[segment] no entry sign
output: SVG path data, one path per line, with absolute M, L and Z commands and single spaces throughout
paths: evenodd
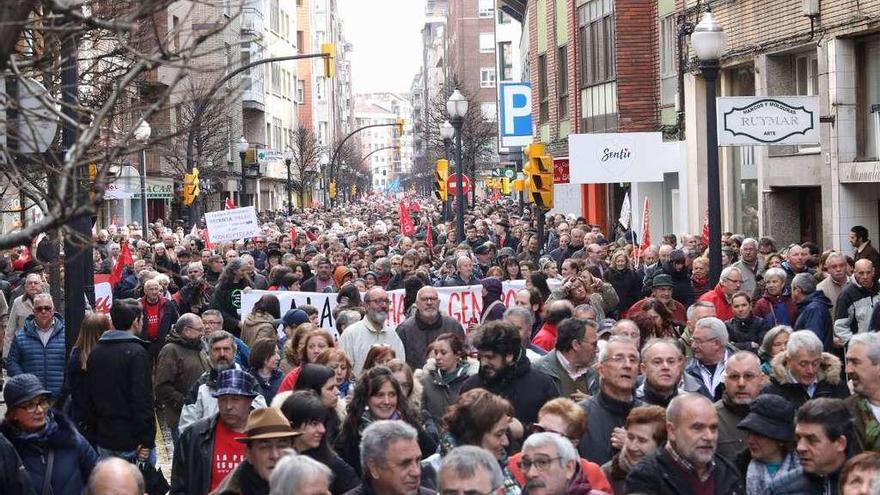
M 453 195 L 457 194 L 457 174 L 451 174 L 447 180 L 447 184 L 448 194 Z M 472 187 L 470 179 L 467 175 L 462 175 L 462 182 L 463 194 L 466 194 L 470 192 Z

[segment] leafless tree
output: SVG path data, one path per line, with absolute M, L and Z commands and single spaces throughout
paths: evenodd
M 360 142 L 355 136 L 342 145 L 337 155 L 337 164 L 334 176 L 337 186 L 337 195 L 344 197 L 348 197 L 351 191 L 351 187 L 354 185 L 361 189 L 365 183 L 365 179 L 369 178 L 369 168 L 365 164 Z
M 221 14 L 197 31 L 186 30 L 196 15 L 205 15 L 199 4 L 218 9 L 218 0 L 196 0 L 185 7 L 179 27 L 168 26 L 169 8 L 181 8 L 175 0 L 153 0 L 137 2 L 114 2 L 110 0 L 14 0 L 0 3 L 0 69 L 5 80 L 6 96 L 0 102 L 0 125 L 7 139 L 0 142 L 0 194 L 20 193 L 42 212 L 42 218 L 16 231 L 0 235 L 0 249 L 25 244 L 40 233 L 57 229 L 69 239 L 76 231 L 69 226 L 75 219 L 96 215 L 119 164 L 135 161 L 143 148 L 153 149 L 174 139 L 184 129 L 154 129 L 149 142 L 141 144 L 134 137 L 138 125 L 172 111 L 173 103 L 182 92 L 183 82 L 199 72 L 211 72 L 201 61 L 224 47 L 216 40 L 228 27 L 231 19 Z M 64 69 L 74 65 L 79 69 L 75 84 L 64 86 Z M 52 130 L 57 125 L 57 131 L 49 133 L 43 146 L 33 146 L 39 128 Z M 232 20 L 241 13 L 241 4 L 231 5 Z
M 325 151 L 311 127 L 300 126 L 290 131 L 290 143 L 292 154 L 291 166 L 292 184 L 292 190 L 298 194 L 300 208 L 304 207 L 306 191 L 310 191 L 320 176 L 319 159 Z

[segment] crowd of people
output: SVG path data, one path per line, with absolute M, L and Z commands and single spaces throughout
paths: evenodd
M 136 224 L 95 233 L 94 272 L 110 276 L 114 288 L 109 312 L 89 311 L 77 332 L 70 332 L 58 310 L 64 300 L 39 259 L 40 245 L 12 250 L 0 256 L 0 323 L 6 379 L 2 394 L 7 411 L 0 425 L 0 494 L 344 495 L 442 495 L 737 494 L 868 494 L 880 486 L 880 307 L 877 303 L 879 257 L 864 226 L 852 227 L 849 250 L 822 250 L 813 242 L 778 247 L 773 239 L 723 234 L 720 279 L 712 285 L 705 239 L 694 235 L 664 235 L 659 245 L 639 246 L 637 236 L 620 228 L 611 233 L 572 215 L 547 215 L 543 235 L 535 231 L 536 215 L 506 202 L 475 206 L 465 220 L 464 242 L 455 243 L 454 223 L 442 223 L 436 202 L 405 200 L 416 224 L 407 229 L 394 204 L 378 200 L 288 216 L 260 214 L 261 235 L 228 244 L 211 244 L 206 231 L 152 223 L 146 240 Z M 443 311 L 441 291 L 472 285 L 482 293 L 474 318 L 465 322 Z M 335 301 L 331 317 L 309 303 L 285 307 L 284 291 L 330 294 Z M 394 289 L 404 293 L 401 322 L 394 326 L 388 317 Z M 251 310 L 242 313 L 242 297 L 253 290 L 258 297 Z M 155 469 L 159 454 L 171 457 L 170 473 Z M 501 297 L 505 287 L 516 287 L 514 297 Z

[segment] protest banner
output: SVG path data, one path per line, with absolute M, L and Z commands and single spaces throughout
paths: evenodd
M 109 313 L 112 305 L 112 286 L 110 280 L 112 276 L 111 274 L 95 274 L 94 277 L 95 303 L 94 311 L 104 313 Z
M 251 312 L 256 301 L 265 294 L 273 294 L 279 299 L 282 315 L 290 309 L 308 304 L 318 308 L 320 326 L 335 333 L 335 320 L 332 313 L 336 306 L 336 293 L 318 293 L 308 292 L 251 290 L 243 293 L 241 299 L 241 316 L 242 320 Z M 478 322 L 482 308 L 482 285 L 456 287 L 437 287 L 441 312 L 455 319 L 466 328 L 470 321 Z M 388 291 L 388 296 L 391 301 L 386 327 L 394 329 L 404 320 L 404 303 L 405 289 Z M 501 300 L 507 308 L 514 305 L 516 292 L 525 287 L 525 282 L 521 280 L 503 282 Z M 551 283 L 551 289 L 559 284 Z
M 254 207 L 243 207 L 226 210 L 209 212 L 204 213 L 210 242 L 214 243 L 227 242 L 253 237 L 262 233 L 260 229 L 256 214 Z

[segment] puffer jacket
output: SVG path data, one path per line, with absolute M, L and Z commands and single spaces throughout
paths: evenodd
M 15 333 L 7 360 L 7 371 L 10 377 L 25 373 L 35 374 L 56 399 L 61 395 L 64 380 L 66 365 L 66 341 L 64 329 L 64 319 L 57 312 L 54 316 L 53 328 L 48 343 L 44 346 L 37 332 L 35 320 L 33 315 L 26 318 L 23 328 Z
M 798 303 L 799 313 L 794 326 L 795 330 L 807 329 L 813 331 L 822 342 L 824 351 L 831 352 L 833 345 L 833 327 L 834 323 L 831 313 L 832 303 L 829 299 L 822 291 L 817 290 L 806 296 L 806 299 Z
M 275 319 L 271 314 L 260 311 L 261 312 L 253 311 L 241 323 L 241 338 L 249 347 L 253 347 L 254 343 L 261 338 L 269 338 L 273 340 L 277 340 L 278 336 L 275 323 Z
M 178 426 L 180 412 L 190 388 L 203 374 L 211 369 L 210 361 L 202 346 L 201 339 L 188 340 L 179 335 L 176 330 L 172 330 L 166 340 L 166 344 L 160 352 L 155 370 L 155 383 L 156 409 L 169 426 L 174 428 Z
M 847 384 L 841 380 L 841 361 L 835 356 L 826 352 L 822 353 L 822 362 L 816 378 L 817 382 L 816 388 L 812 397 L 808 395 L 806 387 L 795 381 L 787 368 L 788 356 L 787 351 L 783 351 L 774 357 L 771 363 L 770 383 L 764 387 L 762 393 L 769 393 L 781 396 L 790 402 L 796 410 L 808 400 L 822 397 L 846 399 L 850 394 Z
M 46 475 L 48 451 L 53 451 L 54 458 L 50 484 L 53 495 L 79 495 L 84 492 L 88 477 L 99 459 L 97 454 L 85 438 L 79 434 L 71 421 L 58 411 L 51 411 L 48 416 L 46 428 L 37 433 L 25 434 L 6 421 L 0 426 L 0 431 L 12 443 L 28 473 L 32 488 L 37 495 L 41 493 Z
M 870 331 L 870 324 L 873 308 L 878 299 L 878 283 L 869 289 L 863 287 L 853 278 L 843 289 L 837 301 L 834 325 L 834 334 L 842 340 L 845 345 L 853 334 Z

